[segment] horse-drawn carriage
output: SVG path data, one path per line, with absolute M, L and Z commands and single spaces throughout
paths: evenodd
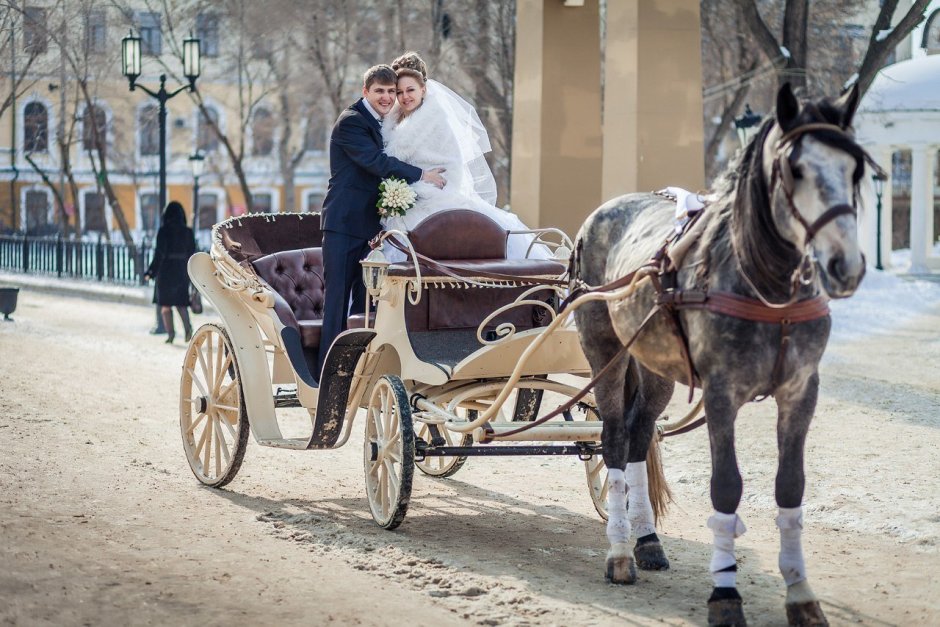
M 193 282 L 219 313 L 223 324 L 208 323 L 195 332 L 185 357 L 181 387 L 181 427 L 187 459 L 196 477 L 206 485 L 221 486 L 234 479 L 244 456 L 249 430 L 260 445 L 292 449 L 336 449 L 348 441 L 358 410 L 365 409 L 364 451 L 366 490 L 372 514 L 377 524 L 392 529 L 401 523 L 409 503 L 414 467 L 431 476 L 449 477 L 473 455 L 577 455 L 584 459 L 590 494 L 599 513 L 605 515 L 605 471 L 599 452 L 601 428 L 590 394 L 557 419 L 532 426 L 545 391 L 572 396 L 581 388 L 551 375 L 590 375 L 575 329 L 554 319 L 566 285 L 567 237 L 551 229 L 535 231 L 533 245 L 558 248 L 558 259 L 506 259 L 507 232 L 484 215 L 464 209 L 435 213 L 407 234 L 392 232 L 385 236 L 408 253 L 406 261 L 388 264 L 372 254 L 363 264 L 373 313 L 354 315 L 327 355 L 321 381 L 316 372 L 324 294 L 319 214 L 252 215 L 229 219 L 213 229 L 211 254 L 195 254 L 188 266 Z M 289 406 L 308 410 L 312 429 L 308 438 L 283 438 L 278 413 Z

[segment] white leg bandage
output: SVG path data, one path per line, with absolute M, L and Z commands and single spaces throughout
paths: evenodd
M 714 548 L 710 567 L 715 587 L 736 587 L 736 571 L 729 568 L 737 565 L 734 553 L 734 539 L 745 533 L 746 528 L 743 522 L 737 514 L 726 514 L 715 511 L 713 515 L 708 519 L 707 526 L 713 531 L 714 541 Z
M 637 537 L 641 537 L 656 533 L 653 509 L 650 501 L 646 463 L 645 462 L 627 463 L 625 474 L 628 490 L 628 517 L 632 528 Z
M 780 537 L 781 545 L 778 562 L 780 570 L 786 584 L 790 586 L 806 579 L 806 572 L 801 543 L 801 536 L 803 524 L 802 507 L 793 508 L 779 508 L 776 523 L 780 531 Z
M 607 499 L 608 520 L 607 525 L 607 536 L 611 545 L 629 542 L 631 534 L 631 527 L 627 515 L 627 484 L 622 470 L 612 468 L 608 473 L 608 479 L 609 489 Z

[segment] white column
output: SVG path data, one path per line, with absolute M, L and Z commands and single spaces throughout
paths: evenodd
M 888 173 L 888 178 L 883 187 L 881 219 L 881 255 L 883 268 L 887 270 L 892 267 L 891 256 L 893 245 L 893 179 L 892 166 L 893 148 L 887 147 L 879 155 L 879 165 Z
M 932 199 L 931 162 L 928 146 L 912 146 L 912 177 L 910 229 L 911 263 L 909 273 L 926 273 L 928 269 L 926 263 L 928 243 L 927 217 L 929 212 L 932 223 L 932 211 L 927 212 L 928 200 L 932 208 Z

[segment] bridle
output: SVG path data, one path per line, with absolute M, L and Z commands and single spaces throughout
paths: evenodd
M 851 205 L 843 203 L 830 207 L 812 222 L 808 221 L 796 205 L 793 196 L 795 189 L 795 181 L 790 162 L 791 154 L 799 139 L 808 134 L 822 131 L 834 134 L 846 140 L 850 144 L 849 153 L 854 153 L 857 160 L 866 162 L 874 169 L 877 175 L 884 175 L 884 171 L 861 146 L 857 144 L 851 134 L 838 125 L 826 123 L 807 123 L 784 133 L 777 141 L 776 155 L 773 162 L 768 197 L 772 203 L 775 189 L 779 186 L 784 195 L 789 212 L 805 231 L 804 249 L 800 261 L 790 277 L 790 296 L 785 303 L 773 303 L 763 295 L 742 265 L 740 251 L 734 250 L 742 276 L 761 302 L 766 306 L 772 308 L 786 307 L 796 302 L 799 296 L 799 288 L 812 285 L 818 276 L 817 261 L 811 245 L 815 237 L 826 225 L 844 215 L 850 215 L 857 218 L 857 182 L 861 175 L 853 176 L 855 183 Z

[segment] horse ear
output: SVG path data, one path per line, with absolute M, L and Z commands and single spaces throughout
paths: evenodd
M 840 110 L 840 126 L 844 129 L 850 127 L 860 100 L 859 90 L 856 82 L 852 87 L 848 90 L 835 102 L 835 106 Z
M 792 90 L 790 83 L 788 82 L 782 85 L 777 94 L 776 115 L 777 121 L 783 132 L 787 132 L 795 126 L 796 119 L 799 113 L 799 103 Z

